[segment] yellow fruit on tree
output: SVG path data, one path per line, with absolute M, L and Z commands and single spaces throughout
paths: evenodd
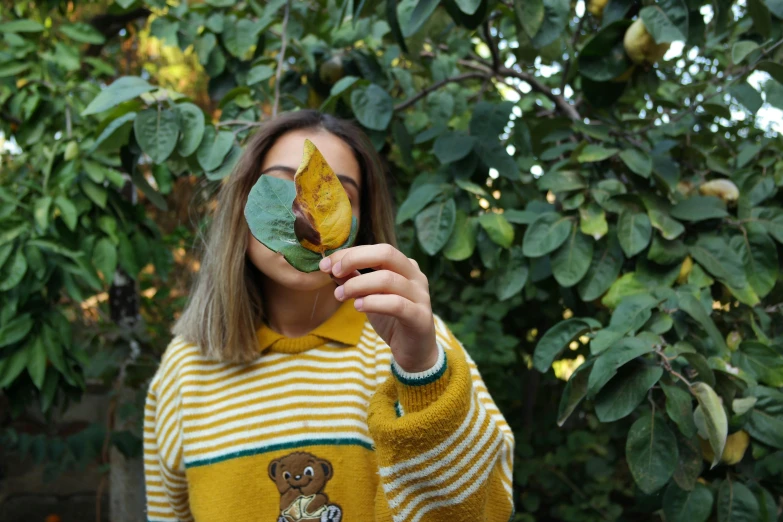
M 702 195 L 713 196 L 718 197 L 727 203 L 732 203 L 738 200 L 739 195 L 739 191 L 736 185 L 731 180 L 725 179 L 715 179 L 700 185 L 699 190 Z
M 727 335 L 726 339 L 726 343 L 728 347 L 731 351 L 736 351 L 742 341 L 742 335 L 737 331 L 732 331 Z
M 724 449 L 721 458 L 721 463 L 728 465 L 734 465 L 740 462 L 744 456 L 750 441 L 748 433 L 743 430 L 741 430 L 729 435 L 728 435 Z M 702 451 L 702 455 L 705 461 L 712 462 L 714 457 L 714 453 L 708 441 L 699 438 Z
M 670 43 L 666 43 L 656 44 L 652 36 L 648 31 L 641 19 L 636 19 L 626 31 L 624 38 L 624 45 L 626 52 L 632 61 L 637 64 L 654 64 L 662 58 L 670 47 Z
M 587 8 L 589 12 L 593 15 L 597 17 L 601 17 L 604 9 L 608 2 L 608 0 L 590 0 Z
M 687 283 L 688 277 L 693 267 L 693 261 L 691 257 L 687 256 L 684 260 L 681 266 L 677 281 L 678 284 L 683 284 Z

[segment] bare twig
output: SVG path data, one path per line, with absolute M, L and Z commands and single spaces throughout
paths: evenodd
M 492 76 L 490 74 L 475 72 L 471 72 L 444 79 L 424 89 L 420 92 L 405 101 L 400 103 L 394 107 L 395 111 L 403 110 L 413 105 L 421 99 L 433 92 L 450 83 L 459 82 L 470 79 L 479 78 L 488 78 Z
M 217 128 L 225 126 L 233 126 L 233 125 L 250 127 L 263 125 L 263 122 L 254 122 L 246 120 L 224 120 L 226 121 L 221 121 L 214 124 Z
M 571 40 L 571 44 L 572 52 L 565 64 L 561 80 L 560 88 L 560 92 L 563 93 L 566 85 L 571 64 L 575 57 L 576 53 L 576 44 L 582 29 L 586 16 L 585 12 L 580 19 Z
M 491 53 L 492 61 L 492 68 L 496 73 L 501 65 L 501 63 L 499 55 L 499 51 L 495 42 L 492 37 L 490 25 L 488 19 L 483 25 L 484 34 L 487 45 Z
M 287 28 L 289 17 L 291 0 L 287 0 L 284 11 L 284 15 L 282 24 L 281 45 L 278 58 L 278 65 L 276 73 L 275 92 L 274 101 L 272 109 L 272 117 L 274 118 L 277 114 L 279 108 L 280 90 L 280 85 L 283 66 L 284 62 L 287 43 Z

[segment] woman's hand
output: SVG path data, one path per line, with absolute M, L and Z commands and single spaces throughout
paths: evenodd
M 427 278 L 421 271 L 417 263 L 392 246 L 386 244 L 353 247 L 341 250 L 322 260 L 319 269 L 332 275 L 338 285 L 333 295 L 340 301 L 354 298 L 356 309 L 366 313 L 373 327 L 390 347 L 395 360 L 405 371 L 413 373 L 429 370 L 437 363 L 438 353 Z M 363 269 L 375 269 L 365 275 L 358 272 Z

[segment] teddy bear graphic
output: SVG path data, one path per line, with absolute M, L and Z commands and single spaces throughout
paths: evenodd
M 342 518 L 342 511 L 339 505 L 330 504 L 327 494 L 323 491 L 327 482 L 333 477 L 333 468 L 330 462 L 305 452 L 294 452 L 273 461 L 269 464 L 268 471 L 269 476 L 276 485 L 281 496 L 280 501 L 280 515 L 276 522 L 340 522 Z

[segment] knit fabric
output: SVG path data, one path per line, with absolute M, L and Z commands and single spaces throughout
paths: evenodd
M 471 521 L 507 522 L 512 514 L 513 434 L 491 398 L 473 362 L 439 317 L 435 319 L 439 358 L 433 369 L 409 374 L 393 361 L 391 350 L 349 300 L 329 320 L 304 337 L 289 339 L 263 326 L 258 332 L 260 357 L 251 364 L 224 363 L 205 358 L 198 347 L 177 337 L 172 341 L 151 384 L 146 402 L 144 444 L 148 518 L 152 522 L 186 521 L 211 522 L 366 522 Z

